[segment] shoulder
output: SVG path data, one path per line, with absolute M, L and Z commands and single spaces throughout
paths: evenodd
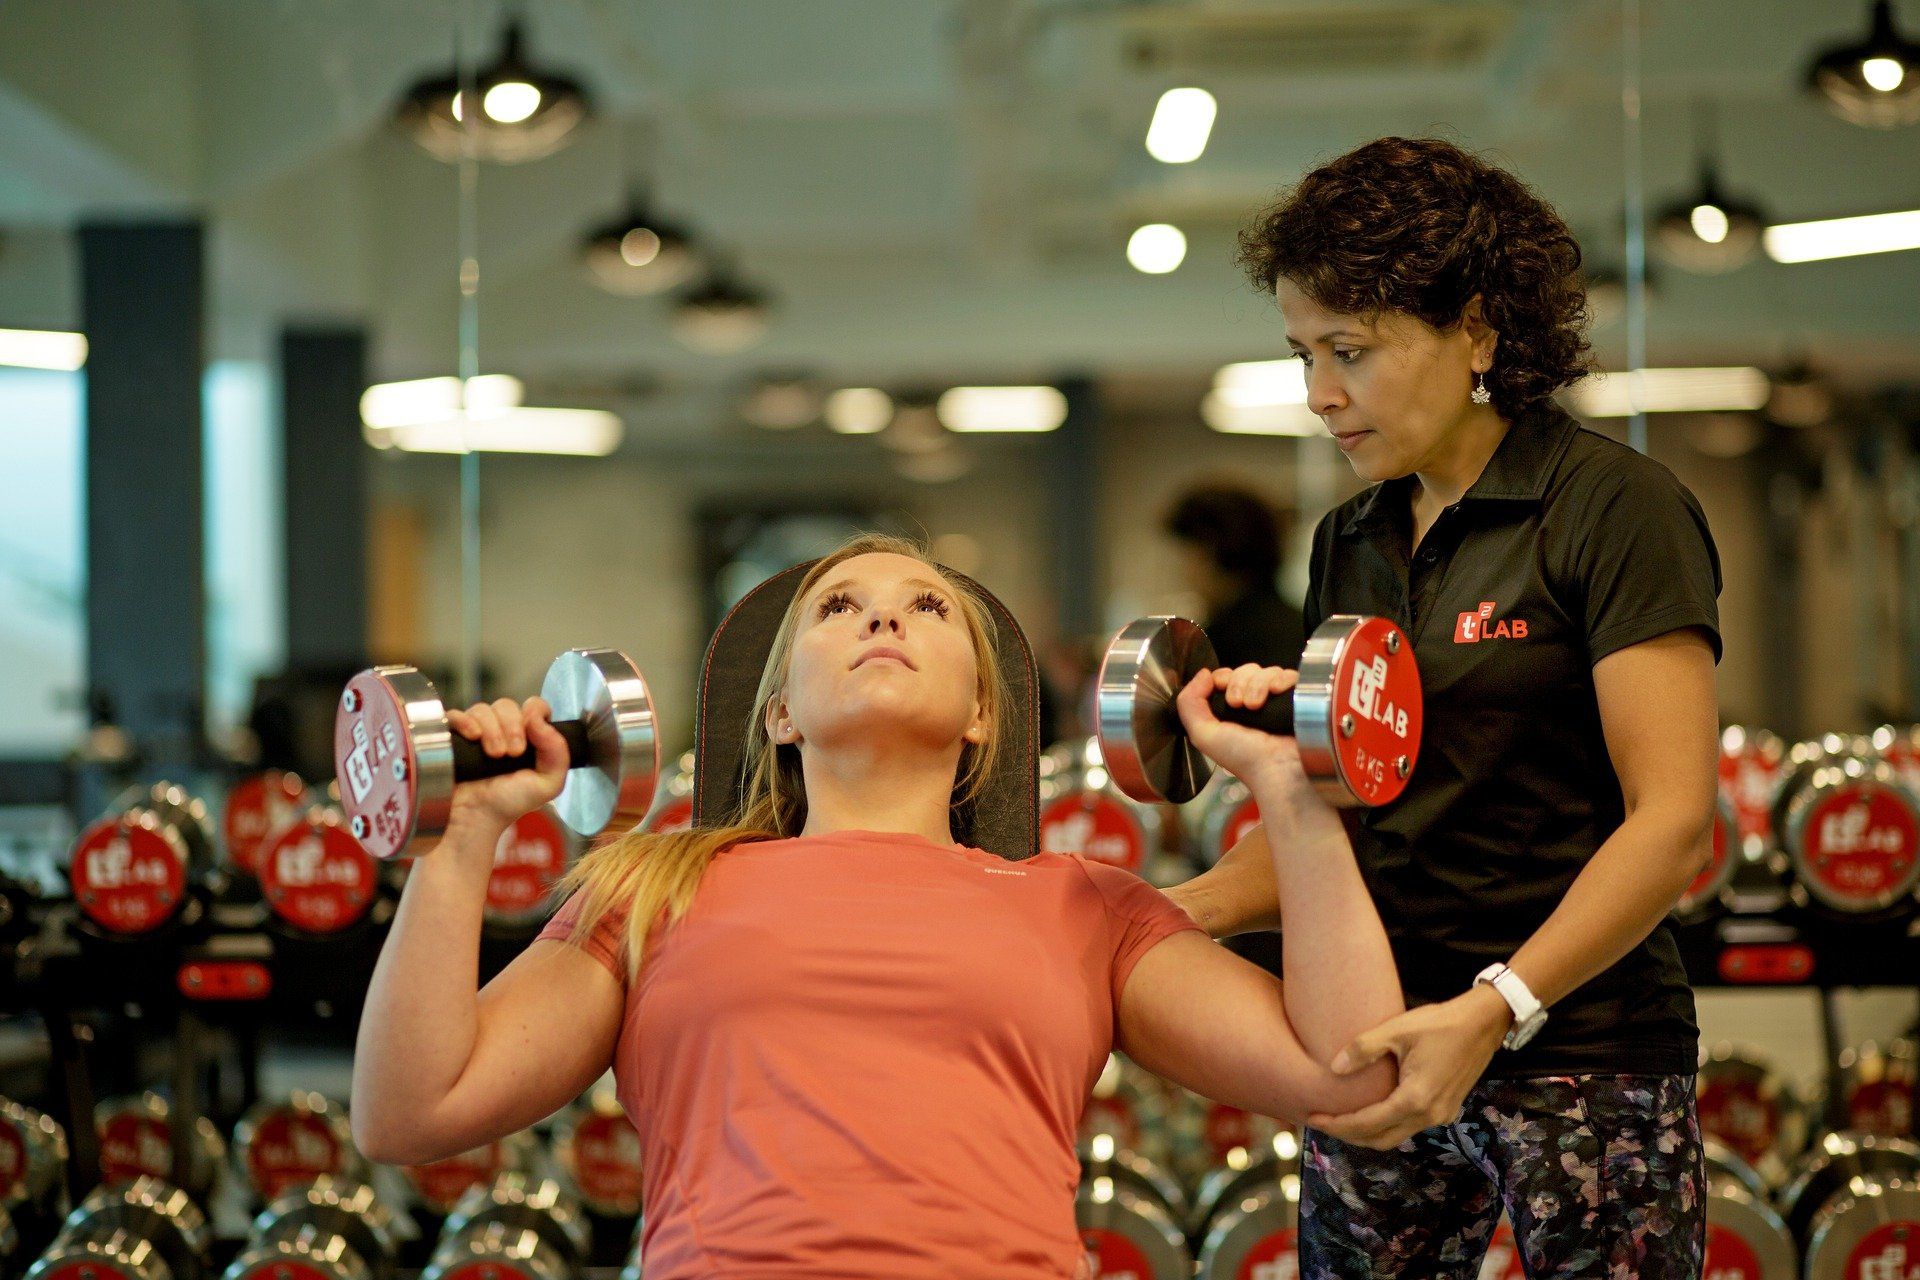
M 1691 492 L 1666 465 L 1628 445 L 1583 426 L 1576 426 L 1549 482 L 1547 496 L 1550 503 L 1616 503 L 1623 500 L 1670 504 L 1677 502 L 1696 511 L 1699 505 Z
M 1044 858 L 1055 859 L 1075 870 L 1109 915 L 1125 919 L 1134 919 L 1180 909 L 1166 895 L 1132 871 L 1078 854 L 1066 855 L 1039 855 Z

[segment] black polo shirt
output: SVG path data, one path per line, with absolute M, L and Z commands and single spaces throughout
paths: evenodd
M 1413 476 L 1381 483 L 1330 512 L 1316 530 L 1305 619 L 1309 633 L 1331 614 L 1350 613 L 1390 617 L 1412 636 L 1425 691 L 1424 738 L 1408 788 L 1393 804 L 1360 812 L 1354 837 L 1359 862 L 1389 934 L 1409 1005 L 1459 996 L 1487 964 L 1508 960 L 1548 917 L 1589 859 L 1624 819 L 1623 797 L 1603 737 L 1591 667 L 1610 653 L 1680 628 L 1702 627 L 1718 655 L 1719 560 L 1700 505 L 1666 467 L 1547 405 L 1516 420 L 1470 491 L 1442 512 L 1416 550 L 1411 546 Z M 1498 1051 L 1488 1076 L 1694 1071 L 1698 1037 L 1692 995 L 1670 928 L 1664 923 L 1620 961 L 1554 1005 L 1543 1031 L 1523 1051 Z

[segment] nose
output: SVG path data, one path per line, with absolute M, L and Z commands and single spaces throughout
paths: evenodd
M 1345 406 L 1347 399 L 1332 361 L 1317 361 L 1307 371 L 1307 403 L 1310 410 L 1322 417 Z
M 902 634 L 903 622 L 898 612 L 889 606 L 877 604 L 868 612 L 864 632 L 865 637 L 870 638 L 885 630 L 896 636 Z

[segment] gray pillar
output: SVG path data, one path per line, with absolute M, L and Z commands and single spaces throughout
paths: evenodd
M 89 686 L 94 698 L 110 705 L 113 717 L 160 758 L 190 750 L 202 728 L 206 664 L 205 625 L 203 449 L 203 233 L 198 223 L 86 225 L 80 229 L 83 325 L 90 344 L 86 372 L 87 637 Z
M 1067 400 L 1067 416 L 1061 427 L 1049 437 L 1043 465 L 1050 525 L 1047 552 L 1055 573 L 1053 585 L 1060 637 L 1103 641 L 1101 576 L 1104 566 L 1099 533 L 1101 406 L 1096 383 L 1089 377 L 1062 378 L 1055 384 Z
M 1761 724 L 1792 741 L 1805 737 L 1804 644 L 1801 542 L 1807 494 L 1815 481 L 1793 443 L 1775 438 L 1754 455 L 1754 476 L 1763 514 L 1762 537 L 1768 571 L 1762 578 L 1764 589 L 1759 614 L 1765 621 L 1759 636 L 1764 673 Z
M 287 661 L 291 670 L 368 665 L 366 450 L 360 431 L 359 399 L 366 386 L 367 337 L 360 328 L 289 328 L 281 338 L 286 629 Z

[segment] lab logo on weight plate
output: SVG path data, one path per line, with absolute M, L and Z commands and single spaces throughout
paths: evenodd
M 1458 615 L 1454 640 L 1458 644 L 1476 643 L 1484 639 L 1527 638 L 1529 631 L 1526 619 L 1502 618 L 1496 621 L 1492 617 L 1497 602 L 1481 602 L 1477 610 L 1463 612 Z

